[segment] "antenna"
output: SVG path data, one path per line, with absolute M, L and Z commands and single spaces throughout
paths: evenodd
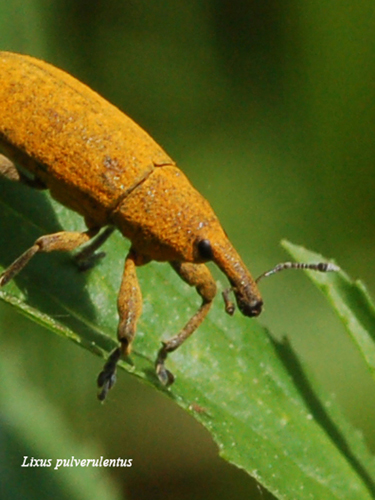
M 265 272 L 258 277 L 255 281 L 257 283 L 262 279 L 284 270 L 289 269 L 298 269 L 311 270 L 321 272 L 335 272 L 340 271 L 340 267 L 332 263 L 303 263 L 289 262 L 285 262 L 277 265 L 269 271 Z

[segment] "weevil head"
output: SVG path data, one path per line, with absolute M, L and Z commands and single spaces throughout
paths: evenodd
M 213 215 L 208 223 L 203 224 L 201 228 L 196 235 L 193 246 L 194 262 L 206 262 L 211 261 L 215 263 L 227 277 L 231 285 L 231 288 L 234 293 L 238 307 L 244 316 L 253 317 L 258 316 L 262 310 L 263 302 L 259 290 L 255 281 L 231 243 L 217 218 L 209 207 Z
M 155 168 L 146 180 L 125 197 L 112 216 L 113 222 L 132 243 L 133 249 L 148 260 L 201 263 L 212 261 L 226 274 L 236 297 L 237 304 L 242 313 L 247 316 L 256 316 L 260 314 L 262 306 L 262 300 L 256 284 L 243 262 L 229 241 L 219 221 L 208 202 L 194 189 L 184 174 L 176 167 L 168 165 Z
M 225 273 L 228 278 L 235 296 L 238 307 L 244 316 L 253 317 L 258 316 L 262 311 L 263 302 L 259 290 L 255 281 L 238 254 L 230 242 L 222 229 L 222 238 L 218 238 L 219 230 L 216 231 L 216 239 L 211 245 L 211 252 L 212 256 L 211 260 L 216 263 L 221 270 Z M 207 238 L 204 244 L 205 252 L 208 253 L 208 242 L 211 241 Z

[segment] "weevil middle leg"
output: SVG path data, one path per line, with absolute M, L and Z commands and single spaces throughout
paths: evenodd
M 131 249 L 126 257 L 123 275 L 117 302 L 119 316 L 118 333 L 118 338 L 120 342 L 120 346 L 111 353 L 102 371 L 98 376 L 97 383 L 99 388 L 98 399 L 102 401 L 105 399 L 108 392 L 115 382 L 117 363 L 122 355 L 129 355 L 131 348 L 131 344 L 135 335 L 137 322 L 141 314 L 142 308 L 142 296 L 136 272 L 136 267 L 147 262 L 133 250 Z

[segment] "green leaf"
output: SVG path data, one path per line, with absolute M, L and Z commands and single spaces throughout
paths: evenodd
M 364 284 L 359 280 L 353 280 L 343 271 L 329 275 L 322 273 L 307 272 L 309 277 L 326 296 L 339 317 L 342 321 L 355 344 L 356 344 L 372 376 L 375 378 L 375 306 Z M 319 262 L 328 260 L 321 255 L 310 251 L 300 246 L 299 247 L 284 240 L 283 246 L 290 254 L 294 258 L 298 261 L 309 262 Z
M 177 332 L 198 307 L 200 301 L 193 290 L 179 280 L 167 265 L 152 264 L 139 269 L 144 305 L 131 360 L 121 363 L 122 368 L 155 387 L 188 411 L 210 431 L 225 459 L 247 471 L 279 499 L 369 499 L 375 497 L 375 465 L 362 440 L 344 419 L 335 404 L 324 395 L 299 361 L 288 344 L 275 342 L 259 323 L 237 314 L 232 318 L 225 315 L 221 301 L 216 300 L 212 311 L 199 330 L 186 344 L 167 359 L 168 366 L 177 377 L 175 384 L 168 390 L 161 387 L 154 373 L 154 360 L 162 338 L 168 338 Z M 116 233 L 105 246 L 107 257 L 95 268 L 84 274 L 77 272 L 68 255 L 38 255 L 2 294 L 3 299 L 39 323 L 100 355 L 107 353 L 116 345 L 115 336 L 117 319 L 116 298 L 128 244 Z M 0 180 L 1 233 L 9 244 L 0 246 L 0 263 L 4 267 L 25 250 L 38 236 L 60 230 L 83 229 L 82 220 L 52 201 L 47 196 Z

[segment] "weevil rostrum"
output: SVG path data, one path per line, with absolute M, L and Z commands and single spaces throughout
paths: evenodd
M 163 385 L 170 385 L 175 379 L 165 366 L 167 355 L 179 347 L 198 327 L 207 315 L 216 294 L 216 284 L 205 263 L 212 260 L 227 277 L 241 313 L 250 317 L 258 316 L 262 309 L 262 299 L 255 281 L 232 245 L 208 202 L 196 191 L 175 163 L 153 139 L 131 119 L 88 87 L 65 72 L 40 60 L 28 56 L 0 51 L 0 95 L 1 109 L 0 132 L 0 175 L 39 189 L 49 189 L 53 198 L 84 217 L 87 230 L 83 232 L 61 232 L 42 236 L 4 271 L 0 278 L 0 286 L 5 286 L 38 252 L 71 251 L 89 242 L 83 253 L 86 259 L 102 244 L 116 227 L 132 243 L 126 258 L 118 299 L 119 324 L 118 331 L 119 347 L 112 352 L 98 378 L 99 399 L 103 400 L 114 383 L 117 363 L 121 356 L 129 355 L 142 305 L 142 299 L 135 269 L 153 260 L 169 263 L 181 278 L 196 289 L 202 300 L 201 306 L 177 335 L 163 342 L 155 363 L 157 376 Z M 225 293 L 226 311 L 233 314 L 234 307 Z

